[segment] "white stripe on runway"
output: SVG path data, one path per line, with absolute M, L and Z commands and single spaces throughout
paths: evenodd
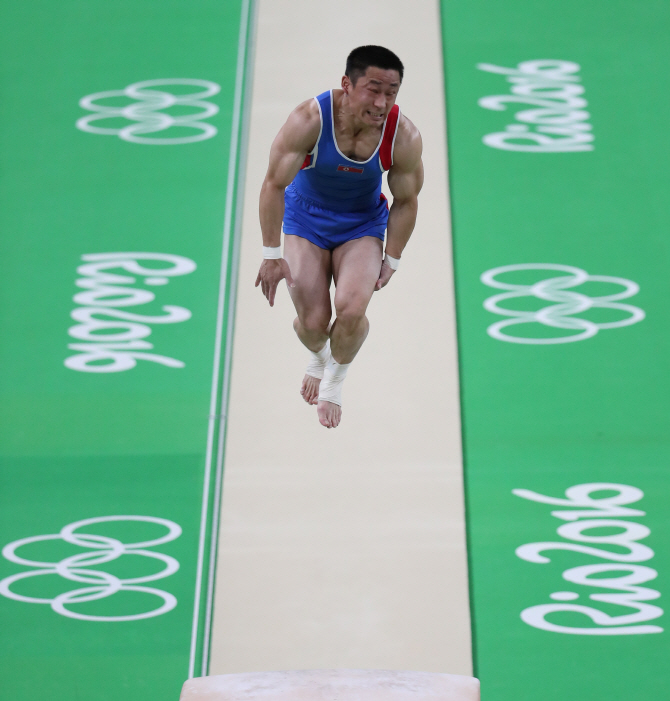
M 210 674 L 287 669 L 348 668 L 400 669 L 472 674 L 466 559 L 453 285 L 449 226 L 441 43 L 438 2 L 387 0 L 309 2 L 305 0 L 262 0 L 259 4 L 246 192 L 212 645 Z M 340 83 L 347 52 L 365 42 L 385 45 L 398 53 L 407 69 L 397 103 L 423 133 L 426 176 L 417 228 L 403 257 L 402 267 L 389 286 L 374 297 L 369 312 L 372 332 L 348 374 L 342 424 L 335 430 L 324 429 L 298 393 L 308 356 L 292 331 L 293 307 L 283 286 L 272 310 L 253 284 L 261 259 L 257 201 L 273 137 L 296 104 Z
M 195 667 L 198 638 L 206 536 L 207 530 L 207 515 L 215 433 L 224 429 L 217 425 L 221 419 L 216 413 L 218 397 L 219 377 L 221 370 L 221 343 L 223 335 L 223 322 L 226 304 L 225 296 L 229 263 L 229 256 L 233 201 L 236 184 L 235 177 L 242 106 L 242 95 L 247 43 L 247 30 L 249 15 L 249 0 L 243 0 L 241 11 L 231 138 L 231 143 L 228 166 L 225 218 L 223 228 L 222 255 L 218 295 L 212 382 L 206 449 L 205 467 L 198 550 L 189 660 L 188 678 L 192 678 L 196 671 Z M 212 610 L 211 593 L 212 572 L 210 559 L 209 583 L 205 611 L 205 624 L 202 667 L 203 674 L 207 664 L 210 622 Z M 221 466 L 217 463 L 217 485 L 220 478 Z M 213 528 L 216 528 L 217 511 L 213 515 Z M 228 374 L 228 366 L 224 364 L 224 375 Z M 231 342 L 228 335 L 227 345 Z

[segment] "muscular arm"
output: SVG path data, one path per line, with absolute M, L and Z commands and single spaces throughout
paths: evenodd
M 421 137 L 417 129 L 408 119 L 403 117 L 396 140 L 393 165 L 388 174 L 388 183 L 393 197 L 387 227 L 386 253 L 391 257 L 399 259 L 414 229 L 418 208 L 418 196 L 423 184 L 422 145 Z M 377 291 L 387 284 L 394 272 L 387 264 L 383 262 L 376 286 Z
M 388 218 L 386 251 L 390 257 L 400 258 L 414 228 L 418 209 L 418 196 L 423 184 L 422 146 L 421 137 L 415 126 L 405 118 L 401 126 L 404 132 L 397 135 L 394 162 L 388 174 L 388 184 L 393 197 L 393 201 Z
M 318 108 L 314 100 L 310 100 L 301 104 L 293 111 L 273 142 L 270 153 L 269 166 L 260 193 L 260 221 L 263 239 L 263 245 L 275 247 L 280 246 L 281 234 L 281 227 L 284 211 L 284 190 L 292 181 L 302 165 L 307 155 L 313 148 L 318 138 L 321 124 Z
M 310 100 L 301 104 L 293 111 L 275 139 L 271 148 L 269 166 L 261 189 L 259 208 L 260 222 L 264 247 L 278 247 L 281 243 L 281 228 L 284 212 L 284 190 L 292 181 L 302 165 L 307 155 L 314 147 L 318 138 L 321 126 L 319 110 L 314 100 Z M 263 260 L 255 284 L 260 285 L 263 293 L 273 307 L 278 282 L 285 278 L 290 286 L 294 285 L 287 262 L 283 258 L 272 260 Z

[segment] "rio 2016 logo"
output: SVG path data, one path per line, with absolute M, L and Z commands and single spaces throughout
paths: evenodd
M 644 525 L 627 519 L 645 516 L 645 512 L 628 506 L 643 498 L 643 492 L 636 487 L 617 483 L 586 483 L 567 488 L 564 497 L 551 497 L 525 489 L 513 489 L 513 494 L 526 500 L 562 507 L 550 514 L 566 523 L 556 529 L 562 541 L 529 543 L 516 548 L 516 555 L 529 563 L 549 563 L 548 551 L 571 551 L 606 561 L 569 568 L 562 573 L 563 580 L 577 585 L 577 591 L 558 591 L 548 595 L 556 602 L 535 605 L 521 611 L 521 619 L 528 625 L 550 632 L 578 635 L 627 635 L 661 633 L 663 628 L 646 622 L 659 618 L 665 612 L 660 607 L 646 602 L 659 599 L 660 592 L 642 585 L 657 578 L 656 569 L 636 563 L 651 561 L 655 552 L 648 546 L 639 542 L 649 536 L 651 530 Z M 596 607 L 574 603 L 584 592 L 583 587 L 610 590 L 584 595 L 593 602 L 621 607 L 629 611 L 614 616 Z M 555 618 L 562 613 L 583 614 L 596 626 L 564 625 Z M 593 496 L 603 492 L 614 492 L 609 496 Z
M 483 137 L 484 144 L 493 148 L 509 151 L 536 153 L 548 153 L 592 151 L 594 138 L 589 122 L 590 113 L 584 109 L 589 105 L 583 95 L 584 89 L 577 74 L 580 69 L 579 64 L 568 61 L 550 60 L 521 61 L 514 69 L 485 63 L 476 64 L 479 70 L 506 76 L 507 80 L 511 85 L 511 95 L 497 95 L 485 97 L 479 100 L 479 105 L 487 110 L 504 111 L 510 105 L 526 105 L 525 109 L 515 113 L 516 124 L 508 124 L 504 131 L 489 133 Z
M 77 372 L 104 373 L 125 371 L 135 367 L 139 359 L 173 368 L 184 368 L 184 361 L 148 352 L 154 346 L 145 339 L 153 332 L 150 324 L 171 324 L 190 320 L 191 312 L 182 306 L 164 305 L 160 315 L 140 314 L 128 311 L 128 307 L 150 303 L 157 297 L 152 291 L 130 286 L 136 284 L 136 276 L 143 278 L 146 286 L 165 286 L 171 278 L 188 274 L 196 270 L 196 262 L 182 256 L 159 253 L 87 253 L 81 257 L 85 264 L 76 268 L 80 277 L 75 284 L 83 290 L 72 298 L 79 306 L 71 312 L 71 318 L 78 323 L 68 329 L 68 334 L 78 342 L 67 345 L 69 349 L 78 352 L 64 361 L 66 367 Z M 144 267 L 139 261 L 158 262 L 162 267 Z M 117 274 L 121 269 L 126 275 Z

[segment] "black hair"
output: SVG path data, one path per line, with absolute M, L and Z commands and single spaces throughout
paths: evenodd
M 400 78 L 400 82 L 402 82 L 404 70 L 403 64 L 397 55 L 385 47 L 374 45 L 364 45 L 356 48 L 352 50 L 347 59 L 345 71 L 345 75 L 349 77 L 353 85 L 366 73 L 367 68 L 371 66 L 385 70 L 394 70 L 398 71 Z

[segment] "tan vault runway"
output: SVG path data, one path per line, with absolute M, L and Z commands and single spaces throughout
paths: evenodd
M 254 77 L 242 245 L 210 674 L 291 669 L 347 668 L 432 671 L 466 675 L 472 673 L 463 498 L 459 403 L 448 201 L 442 64 L 438 2 L 419 0 L 411 5 L 395 0 L 321 2 L 266 0 L 258 2 Z M 393 283 L 374 297 L 369 312 L 371 331 L 347 378 L 342 423 L 336 430 L 325 430 L 298 393 L 308 355 L 292 332 L 293 307 L 283 285 L 273 310 L 253 284 L 261 258 L 257 203 L 272 140 L 291 110 L 301 101 L 339 84 L 348 52 L 358 44 L 379 43 L 397 52 L 407 68 L 397 103 L 423 133 L 426 176 L 417 226 Z

